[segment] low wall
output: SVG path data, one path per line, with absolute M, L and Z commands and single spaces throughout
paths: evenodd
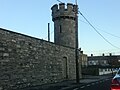
M 82 74 L 89 75 L 102 75 L 109 74 L 116 73 L 116 70 L 114 70 L 110 68 L 102 68 L 94 67 L 91 67 L 87 68 L 82 68 Z
M 76 72 L 75 63 L 75 55 L 74 49 L 66 47 L 56 45 L 53 43 L 48 42 L 40 39 L 35 38 L 21 34 L 13 32 L 6 30 L 0 28 L 0 73 L 0 90 L 17 89 L 24 87 L 40 85 L 48 83 L 52 83 L 57 82 L 64 80 L 76 79 L 75 78 L 75 70 Z
M 82 68 L 82 74 L 85 75 L 99 75 L 99 71 L 98 73 L 99 69 L 98 68 L 90 67 L 88 68 L 87 66 L 86 68 Z
M 110 68 L 104 69 L 100 69 L 99 67 L 99 75 L 112 74 L 118 72 L 115 70 Z

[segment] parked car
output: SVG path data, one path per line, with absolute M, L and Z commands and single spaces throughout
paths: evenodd
M 120 68 L 114 77 L 113 77 L 111 85 L 111 90 L 120 90 Z

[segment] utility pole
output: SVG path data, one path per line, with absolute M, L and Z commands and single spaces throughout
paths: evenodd
M 78 56 L 78 9 L 77 0 L 76 0 L 75 11 L 75 32 L 76 36 L 75 34 L 76 38 L 75 42 L 76 41 L 75 51 L 76 65 L 76 83 L 79 83 L 79 65 L 78 61 L 79 57 Z
M 48 40 L 50 43 L 50 23 L 48 23 Z

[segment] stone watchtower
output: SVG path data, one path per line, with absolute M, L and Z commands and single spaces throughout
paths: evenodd
M 68 3 L 66 8 L 64 3 L 60 3 L 59 6 L 56 4 L 51 8 L 52 12 L 52 19 L 54 23 L 54 40 L 55 44 L 66 46 L 75 48 L 75 37 L 76 39 L 75 32 L 75 11 L 76 5 L 75 5 Z

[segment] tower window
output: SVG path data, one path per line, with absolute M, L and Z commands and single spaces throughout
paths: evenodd
M 62 33 L 62 26 L 60 25 L 59 29 L 60 27 L 60 33 Z

